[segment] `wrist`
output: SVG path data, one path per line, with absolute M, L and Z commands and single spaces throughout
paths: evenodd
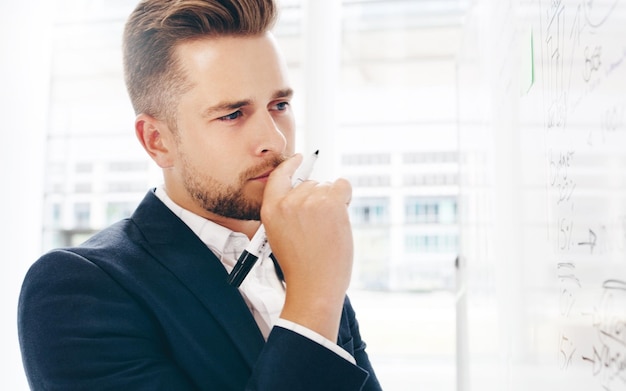
M 330 341 L 336 341 L 337 339 L 344 298 L 339 299 L 335 298 L 321 297 L 316 297 L 297 295 L 290 295 L 288 291 L 282 313 L 280 317 L 286 320 L 296 323 L 309 329 L 323 336 Z

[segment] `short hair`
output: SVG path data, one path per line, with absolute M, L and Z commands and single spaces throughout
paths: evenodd
M 141 0 L 125 24 L 123 40 L 123 53 L 125 81 L 132 105 L 136 114 L 143 113 L 168 121 L 175 121 L 176 98 L 190 87 L 175 55 L 175 50 L 178 44 L 208 37 L 227 36 L 251 36 L 258 35 L 270 30 L 273 26 L 277 17 L 277 8 L 273 0 Z

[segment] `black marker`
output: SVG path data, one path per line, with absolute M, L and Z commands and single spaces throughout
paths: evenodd
M 237 262 L 228 277 L 227 283 L 235 287 L 239 287 L 258 259 L 264 255 L 269 248 L 267 237 L 263 224 L 261 224 L 249 244 L 240 256 Z M 307 159 L 305 159 L 292 176 L 292 188 L 308 179 L 313 169 L 314 164 L 317 159 L 319 153 L 319 149 Z

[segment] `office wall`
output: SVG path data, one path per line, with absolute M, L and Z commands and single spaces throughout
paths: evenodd
M 21 362 L 17 338 L 17 304 L 19 288 L 27 267 L 39 256 L 41 232 L 43 157 L 47 113 L 49 54 L 49 26 L 50 4 L 43 0 L 25 2 L 0 2 L 0 132 L 1 147 L 0 158 L 0 179 L 2 183 L 0 194 L 0 213 L 2 224 L 0 228 L 0 242 L 2 246 L 2 271 L 0 275 L 0 346 L 3 364 L 0 370 L 1 388 L 9 390 L 28 390 Z
M 459 347 L 459 390 L 626 390 L 626 2 L 617 0 L 500 1 L 478 0 L 473 2 L 466 23 L 465 40 L 459 59 L 459 135 L 461 155 L 461 209 L 460 331 L 465 337 Z

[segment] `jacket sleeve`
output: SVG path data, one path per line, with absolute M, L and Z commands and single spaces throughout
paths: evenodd
M 377 391 L 382 389 L 366 351 L 366 345 L 361 336 L 358 322 L 355 313 L 348 297 L 346 297 L 343 314 L 344 320 L 348 325 L 350 332 L 351 343 L 354 357 L 358 366 L 367 372 L 369 376 L 362 390 L 365 391 Z
M 189 380 L 166 356 L 165 348 L 159 343 L 160 335 L 152 320 L 146 319 L 148 315 L 122 288 L 101 269 L 81 256 L 67 251 L 55 251 L 46 255 L 29 270 L 23 284 L 18 307 L 18 330 L 23 362 L 31 390 L 194 390 Z
M 346 298 L 341 321 L 339 342 L 340 346 L 355 357 L 356 366 L 330 350 L 311 340 L 299 334 L 283 328 L 275 326 L 272 331 L 254 370 L 247 388 L 249 390 L 300 390 L 304 391 L 329 390 L 348 390 L 377 391 L 381 388 L 365 350 L 366 346 L 361 338 L 354 311 L 348 298 Z
M 274 327 L 254 369 L 246 390 L 299 390 L 304 391 L 329 390 L 361 390 L 369 375 L 365 370 L 353 364 L 317 343 L 295 332 L 279 327 Z

